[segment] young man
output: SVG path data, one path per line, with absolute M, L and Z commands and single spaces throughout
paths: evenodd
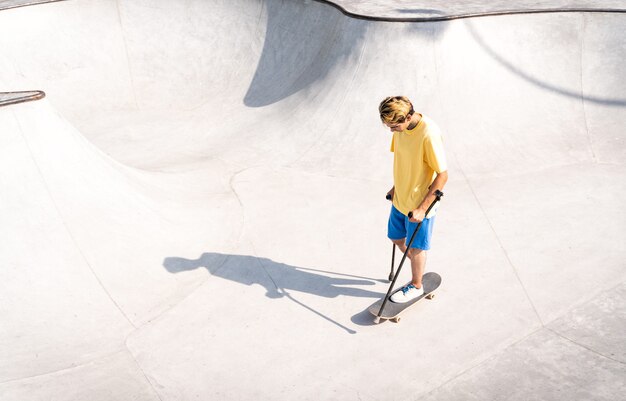
M 410 238 L 418 223 L 422 221 L 422 225 L 407 255 L 411 262 L 412 278 L 411 282 L 392 295 L 391 300 L 398 303 L 407 302 L 423 294 L 422 279 L 425 269 L 426 253 L 430 248 L 430 243 L 435 217 L 436 207 L 425 217 L 426 211 L 435 198 L 435 190 L 443 190 L 448 178 L 447 165 L 440 130 L 432 120 L 414 111 L 412 103 L 404 95 L 384 99 L 379 106 L 379 114 L 384 125 L 390 129 L 393 134 L 390 150 L 394 153 L 394 185 L 388 193 L 393 202 L 388 223 L 388 238 L 404 252 L 407 248 Z M 407 217 L 412 211 L 412 218 Z

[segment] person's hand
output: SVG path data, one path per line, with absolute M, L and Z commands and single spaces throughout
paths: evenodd
M 424 211 L 420 209 L 415 209 L 410 212 L 409 221 L 414 223 L 418 223 L 424 220 L 425 216 L 425 211 Z
M 386 198 L 386 199 L 392 201 L 394 196 L 395 190 L 395 186 L 387 193 Z

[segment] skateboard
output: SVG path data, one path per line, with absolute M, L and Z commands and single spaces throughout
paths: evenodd
M 424 288 L 424 294 L 406 303 L 395 303 L 390 300 L 386 303 L 385 307 L 380 316 L 381 319 L 386 319 L 396 323 L 400 322 L 401 318 L 400 314 L 406 309 L 413 305 L 423 298 L 432 299 L 435 297 L 434 291 L 440 286 L 442 279 L 439 274 L 433 272 L 424 273 L 422 280 L 422 284 Z M 386 297 L 384 297 L 377 301 L 368 308 L 369 312 L 376 317 L 377 316 Z M 377 318 L 374 322 L 378 322 Z

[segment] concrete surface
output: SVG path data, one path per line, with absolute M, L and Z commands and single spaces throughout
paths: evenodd
M 292 0 L 171 1 L 73 0 L 0 11 L 0 92 L 44 89 L 46 99 L 0 108 L 0 400 L 451 400 L 617 400 L 626 391 L 626 218 L 622 204 L 626 196 L 626 97 L 624 13 L 559 13 L 503 16 L 428 23 L 375 22 L 350 18 L 325 3 Z M 391 183 L 390 133 L 378 121 L 377 106 L 382 97 L 399 94 L 411 96 L 417 109 L 435 119 L 444 130 L 451 174 L 439 214 L 427 269 L 444 277 L 436 299 L 416 305 L 400 322 L 374 325 L 366 308 L 386 292 L 391 249 L 385 237 L 389 205 L 383 198 Z

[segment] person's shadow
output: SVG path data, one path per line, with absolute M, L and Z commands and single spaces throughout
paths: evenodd
M 167 271 L 173 274 L 202 268 L 206 268 L 211 275 L 219 277 L 246 285 L 258 284 L 265 288 L 267 298 L 280 298 L 285 297 L 334 324 L 353 334 L 355 332 L 310 307 L 295 299 L 289 291 L 294 291 L 312 294 L 328 298 L 334 298 L 341 295 L 355 297 L 361 297 L 378 299 L 384 294 L 355 287 L 356 286 L 373 286 L 377 282 L 387 282 L 381 280 L 339 273 L 298 267 L 276 262 L 270 259 L 243 255 L 231 255 L 216 253 L 204 253 L 197 259 L 189 259 L 178 257 L 166 257 L 163 264 Z

